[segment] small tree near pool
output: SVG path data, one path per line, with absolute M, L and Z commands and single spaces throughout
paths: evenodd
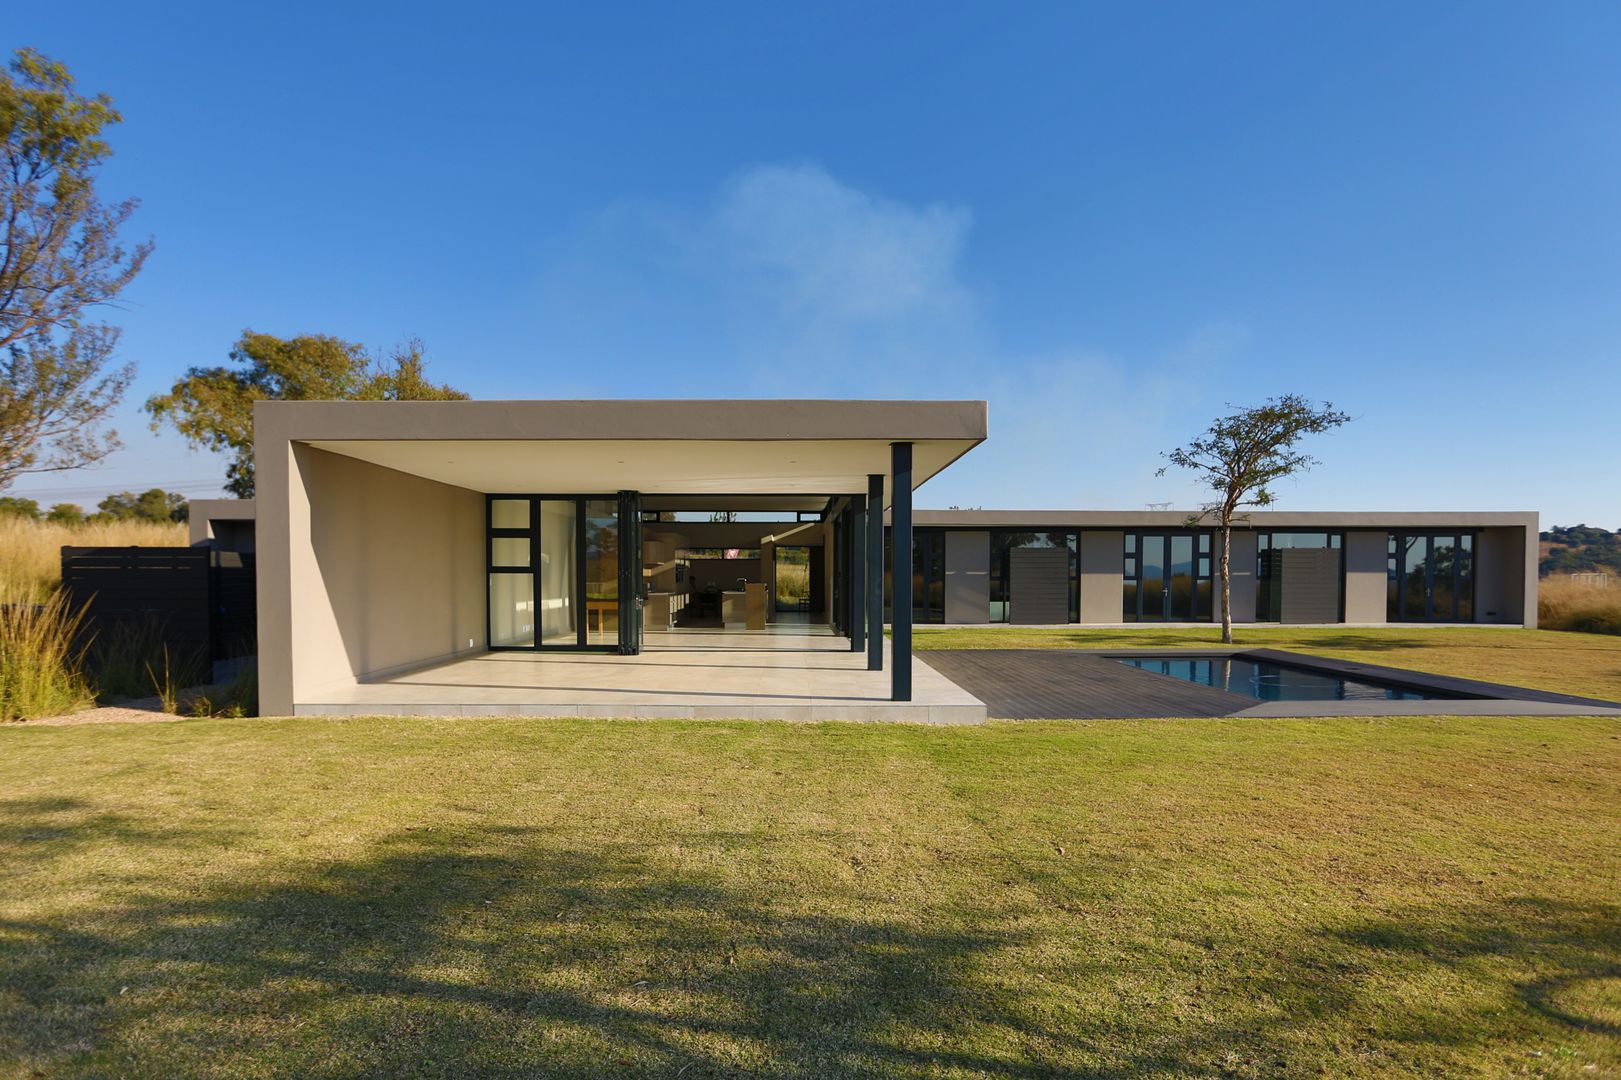
M 1246 508 L 1269 506 L 1274 500 L 1272 485 L 1278 480 L 1307 470 L 1318 461 L 1295 447 L 1305 435 L 1327 432 L 1353 419 L 1326 402 L 1319 407 L 1302 396 L 1290 394 L 1269 399 L 1261 405 L 1242 409 L 1214 421 L 1206 431 L 1186 445 L 1162 455 L 1174 466 L 1192 471 L 1216 495 L 1188 520 L 1190 528 L 1213 519 L 1220 530 L 1219 566 L 1222 616 L 1222 643 L 1233 643 L 1230 581 L 1231 527 Z M 1164 475 L 1170 466 L 1159 468 L 1157 475 Z

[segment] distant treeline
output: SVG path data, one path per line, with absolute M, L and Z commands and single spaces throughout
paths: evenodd
M 1541 575 L 1600 571 L 1621 574 L 1621 530 L 1611 532 L 1601 528 L 1578 525 L 1571 527 L 1557 527 L 1541 533 L 1541 540 L 1551 545 L 1546 556 L 1539 561 Z

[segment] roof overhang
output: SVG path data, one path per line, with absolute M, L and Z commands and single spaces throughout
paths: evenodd
M 986 403 L 973 401 L 704 400 L 614 401 L 266 402 L 255 405 L 256 453 L 277 440 L 299 443 L 456 486 L 489 493 L 591 494 L 631 489 L 648 494 L 808 496 L 865 492 L 869 474 L 885 475 L 885 505 L 890 497 L 891 443 L 913 443 L 913 488 L 920 486 L 986 438 Z

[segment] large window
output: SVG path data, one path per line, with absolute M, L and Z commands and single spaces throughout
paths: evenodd
M 1126 533 L 1125 538 L 1122 617 L 1125 622 L 1150 621 L 1207 621 L 1214 617 L 1211 566 L 1211 532 L 1202 532 Z
M 914 531 L 913 558 L 913 623 L 944 623 L 945 535 L 942 529 L 919 529 Z
M 1399 532 L 1389 534 L 1387 545 L 1387 621 L 1470 622 L 1474 621 L 1474 536 L 1469 533 L 1414 533 Z
M 493 649 L 528 649 L 552 647 L 613 646 L 619 645 L 619 509 L 617 500 L 504 495 L 489 497 L 487 509 L 488 646 Z
M 585 499 L 586 528 L 585 533 L 586 625 L 586 643 L 596 645 L 612 645 L 618 643 L 619 595 L 619 525 L 617 500 L 607 499 Z
M 1068 598 L 1069 622 L 1079 621 L 1078 574 L 1078 534 L 1074 532 L 1056 531 L 993 531 L 990 535 L 990 604 L 989 621 L 994 622 L 1008 622 L 1010 618 L 1011 594 L 1010 551 L 1019 548 L 1068 549 Z
M 1277 559 L 1273 552 L 1293 548 L 1341 550 L 1343 543 L 1343 534 L 1338 532 L 1260 532 L 1257 537 L 1256 592 L 1256 621 L 1278 621 L 1281 601 L 1281 582 L 1276 579 L 1273 572 Z M 1343 595 L 1343 558 L 1342 554 L 1341 590 Z

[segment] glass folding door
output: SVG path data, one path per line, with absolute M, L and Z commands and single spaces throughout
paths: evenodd
M 621 641 L 636 626 L 623 618 L 622 597 L 634 597 L 634 588 L 625 584 L 625 573 L 639 573 L 639 562 L 622 557 L 621 497 L 593 498 L 501 495 L 488 498 L 487 536 L 488 642 L 491 649 L 614 648 L 634 652 L 640 641 Z
M 1388 539 L 1388 586 L 1387 619 L 1391 621 L 1472 622 L 1474 617 L 1473 533 L 1391 533 Z
M 1126 533 L 1123 572 L 1123 621 L 1197 621 L 1210 619 L 1213 614 L 1211 551 L 1211 533 L 1178 532 L 1174 533 Z

